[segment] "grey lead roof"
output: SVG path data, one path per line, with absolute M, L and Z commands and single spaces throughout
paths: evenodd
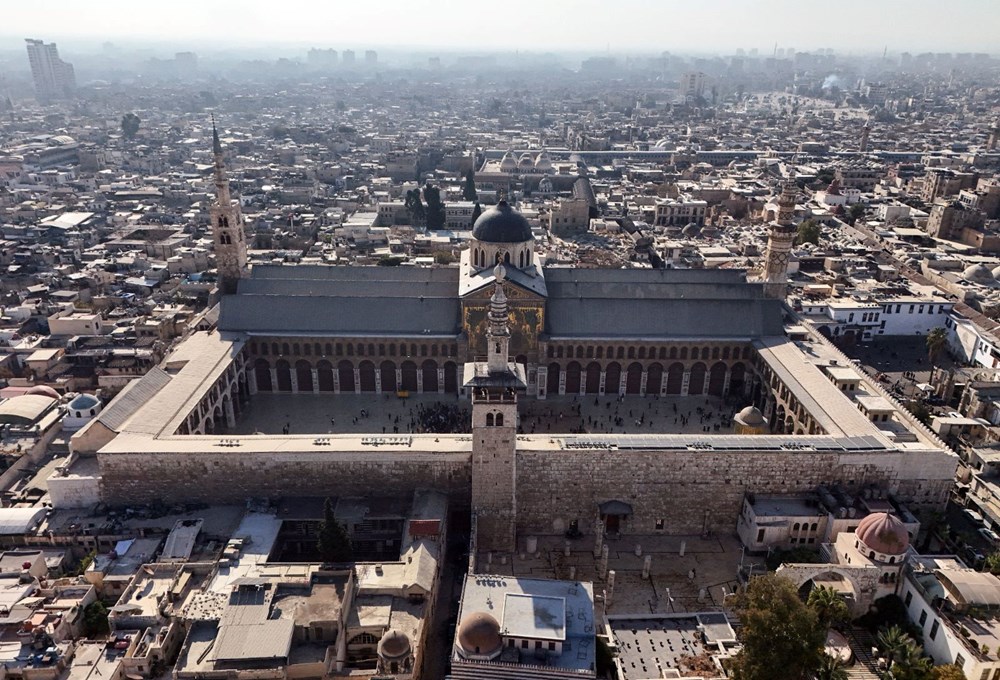
M 752 338 L 783 335 L 782 309 L 779 301 L 764 297 L 762 286 L 745 282 L 745 273 L 739 270 L 605 269 L 545 268 L 547 286 L 546 331 L 553 337 L 589 338 Z
M 349 335 L 456 335 L 461 331 L 460 296 L 460 272 L 458 268 L 310 266 L 254 266 L 251 277 L 240 282 L 238 294 L 222 298 L 219 330 L 264 334 L 301 333 Z M 553 267 L 544 269 L 543 290 L 547 289 L 546 332 L 553 337 L 592 338 L 754 338 L 783 335 L 781 302 L 764 297 L 760 284 L 747 283 L 741 270 L 582 269 Z

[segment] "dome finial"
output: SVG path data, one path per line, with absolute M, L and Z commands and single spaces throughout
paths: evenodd
M 501 283 L 505 280 L 506 276 L 506 271 L 502 263 L 498 262 L 496 266 L 493 270 L 496 282 Z

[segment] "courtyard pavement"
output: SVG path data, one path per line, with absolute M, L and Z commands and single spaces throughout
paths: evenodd
M 615 397 L 589 395 L 581 397 L 561 396 L 541 401 L 531 397 L 523 397 L 519 405 L 521 430 L 525 433 L 643 433 L 656 434 L 707 433 L 727 433 L 731 431 L 730 417 L 747 404 L 732 401 L 728 404 L 718 397 L 702 396 L 643 397 L 637 396 Z M 233 434 L 278 434 L 287 426 L 289 434 L 368 433 L 406 433 L 420 430 L 416 421 L 419 408 L 439 404 L 453 406 L 465 413 L 463 431 L 468 431 L 471 415 L 471 402 L 448 394 L 423 394 L 400 398 L 393 394 L 285 394 L 261 393 L 253 396 L 232 430 L 220 428 L 219 432 Z

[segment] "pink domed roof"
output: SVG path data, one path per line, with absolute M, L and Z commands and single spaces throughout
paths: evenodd
M 879 553 L 891 555 L 900 555 L 906 552 L 909 545 L 909 535 L 903 523 L 896 516 L 881 512 L 870 514 L 860 522 L 855 532 L 858 539 L 871 550 Z
M 27 395 L 37 395 L 46 396 L 57 400 L 61 398 L 61 396 L 54 388 L 44 385 L 37 385 L 27 390 L 24 394 Z

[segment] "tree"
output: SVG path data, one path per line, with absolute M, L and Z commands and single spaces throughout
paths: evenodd
M 467 201 L 477 201 L 478 198 L 473 171 L 471 169 L 466 173 L 465 182 L 463 189 L 463 199 Z
M 129 112 L 122 117 L 121 124 L 123 135 L 126 139 L 131 140 L 135 138 L 140 126 L 140 119 L 134 112 Z
M 933 363 L 936 357 L 947 344 L 947 331 L 943 328 L 939 327 L 931 330 L 928 334 L 925 341 L 928 351 L 929 362 Z
M 404 206 L 411 218 L 411 222 L 415 225 L 420 225 L 424 223 L 426 212 L 422 202 L 419 189 L 414 189 L 406 192 L 404 202 Z
M 886 657 L 886 666 L 892 668 L 897 659 L 904 655 L 907 646 L 913 643 L 913 640 L 907 632 L 901 627 L 896 624 L 884 629 L 878 633 L 876 640 L 878 648 Z
M 923 649 L 914 641 L 910 639 L 900 652 L 895 662 L 890 667 L 892 680 L 930 680 L 933 667 L 933 661 L 923 655 Z
M 737 680 L 800 680 L 816 672 L 821 663 L 827 630 L 820 624 L 815 611 L 803 603 L 793 582 L 777 574 L 768 574 L 751 580 L 746 589 L 735 597 L 735 607 L 743 626 L 741 633 L 742 649 L 733 659 L 730 675 Z
M 433 254 L 434 259 L 437 264 L 446 265 L 453 263 L 455 260 L 455 256 L 451 252 L 447 251 L 435 251 Z
M 864 215 L 866 210 L 864 206 L 860 203 L 856 203 L 850 207 L 849 212 L 850 224 L 853 226 L 859 218 L 860 219 Z
M 98 600 L 88 605 L 85 609 L 83 615 L 83 628 L 86 635 L 91 637 L 109 632 L 110 628 L 108 620 L 108 610 L 102 601 Z
M 939 666 L 934 667 L 930 675 L 931 680 L 968 680 L 961 667 L 954 664 L 947 665 Z
M 479 217 L 482 213 L 482 209 L 479 203 L 477 201 L 473 210 L 470 227 L 474 226 Z
M 848 674 L 844 663 L 840 658 L 834 657 L 824 653 L 821 659 L 818 667 L 814 675 L 815 680 L 848 680 Z
M 984 564 L 984 569 L 995 575 L 1000 575 L 1000 552 L 995 552 L 986 557 Z
M 818 245 L 821 232 L 819 226 L 812 220 L 806 220 L 799 224 L 796 239 L 796 243 L 800 245 L 806 243 L 810 243 Z
M 842 597 L 835 589 L 822 586 L 813 589 L 808 596 L 807 605 L 815 611 L 820 622 L 826 628 L 834 627 L 838 628 L 850 621 L 850 612 Z
M 323 520 L 320 526 L 317 549 L 322 559 L 328 562 L 347 562 L 353 560 L 353 553 L 350 539 L 345 528 L 335 517 L 331 500 L 328 496 L 324 503 Z
M 426 184 L 423 190 L 423 198 L 427 205 L 426 210 L 426 221 L 428 229 L 443 229 L 445 225 L 446 217 L 444 205 L 440 198 L 440 189 L 429 184 Z

